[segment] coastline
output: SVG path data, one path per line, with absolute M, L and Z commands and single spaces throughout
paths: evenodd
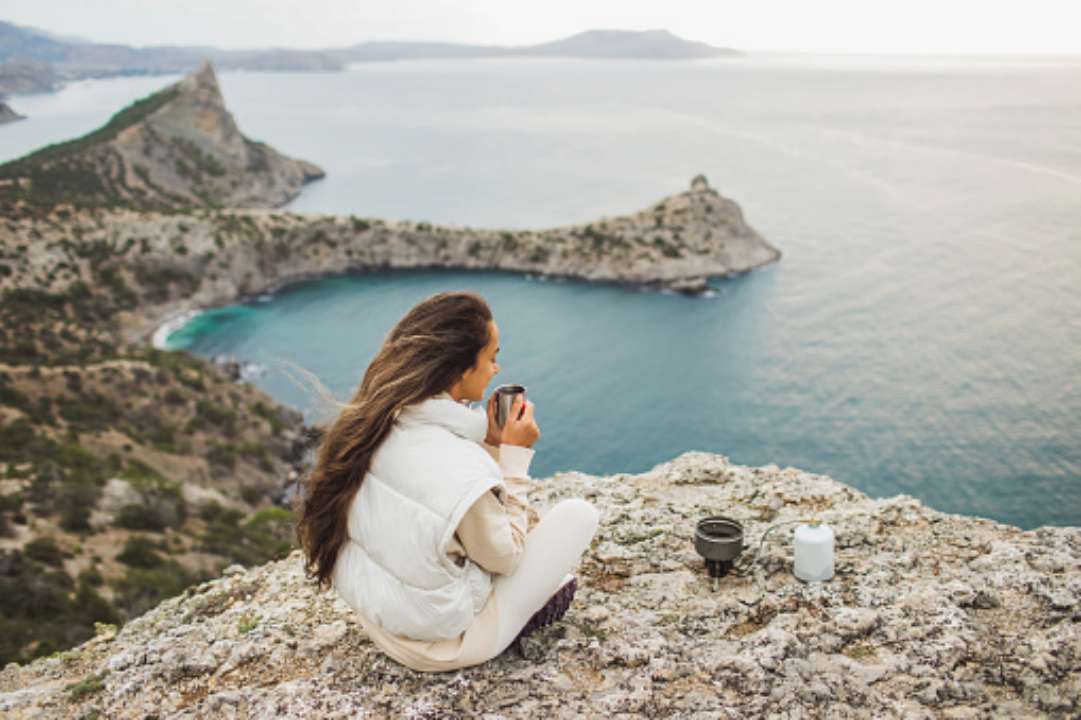
M 159 350 L 169 351 L 167 340 L 170 335 L 186 325 L 204 312 L 204 309 L 195 309 L 180 312 L 163 321 L 154 331 L 149 339 L 151 346 Z
M 184 303 L 170 309 L 151 330 L 144 334 L 143 339 L 156 349 L 171 351 L 166 342 L 168 337 L 207 311 L 241 304 L 271 302 L 280 293 L 298 286 L 337 277 L 360 276 L 385 272 L 406 271 L 455 271 L 508 273 L 520 276 L 527 280 L 558 283 L 579 282 L 612 286 L 640 292 L 652 292 L 668 295 L 681 295 L 692 298 L 709 299 L 716 297 L 720 294 L 710 281 L 722 281 L 745 273 L 704 276 L 700 286 L 696 285 L 693 290 L 679 289 L 663 281 L 647 282 L 612 279 L 585 279 L 574 275 L 526 271 L 506 270 L 495 268 L 477 268 L 455 265 L 432 265 L 403 268 L 387 267 L 356 267 L 337 272 L 331 272 L 293 278 L 262 289 L 249 292 L 231 298 L 191 307 Z

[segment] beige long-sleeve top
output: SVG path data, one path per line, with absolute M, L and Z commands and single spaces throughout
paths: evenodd
M 500 465 L 507 488 L 494 488 L 478 499 L 464 515 L 447 550 L 448 555 L 460 565 L 468 558 L 493 574 L 510 574 L 516 569 L 521 556 L 526 535 L 539 519 L 537 511 L 528 504 L 527 493 L 531 487 L 528 471 L 534 452 L 531 448 L 504 444 L 497 448 L 487 443 L 481 443 Z M 424 671 L 445 671 L 473 665 L 488 659 L 495 643 L 498 626 L 498 612 L 494 592 L 465 631 L 457 638 L 434 641 L 422 641 L 389 633 L 358 611 L 361 624 L 373 642 L 392 658 L 413 669 Z

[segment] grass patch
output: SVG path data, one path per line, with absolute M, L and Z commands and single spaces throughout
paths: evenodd
M 72 702 L 79 702 L 83 700 L 87 697 L 101 691 L 104 687 L 103 682 L 106 672 L 96 674 L 92 674 L 81 680 L 70 684 L 65 687 L 69 694 L 69 700 Z
M 259 617 L 253 614 L 249 614 L 240 618 L 238 622 L 238 633 L 242 635 L 249 633 L 257 627 L 259 623 Z

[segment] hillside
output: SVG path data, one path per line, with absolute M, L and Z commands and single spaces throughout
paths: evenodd
M 182 80 L 136 102 L 113 116 L 105 126 L 80 138 L 50 146 L 0 166 L 0 211 L 6 216 L 50 208 L 61 202 L 78 207 L 118 207 L 179 211 L 200 207 L 244 206 L 260 207 L 281 205 L 296 196 L 304 183 L 323 176 L 322 170 L 310 163 L 289 158 L 266 145 L 244 137 L 226 107 L 212 66 L 206 61 L 197 71 Z
M 160 306 L 199 282 L 168 263 L 184 253 L 145 223 L 130 226 L 139 234 L 117 239 L 112 222 L 117 206 L 166 204 L 165 197 L 116 179 L 135 167 L 132 153 L 142 153 L 146 177 L 164 182 L 177 147 L 186 142 L 229 169 L 220 177 L 174 184 L 173 198 L 218 190 L 214 182 L 227 178 L 242 189 L 221 197 L 262 202 L 298 187 L 304 166 L 240 136 L 223 105 L 210 67 L 118 114 L 103 130 L 0 168 L 9 173 L 0 236 L 0 662 L 49 654 L 92 636 L 95 622 L 123 623 L 195 582 L 216 576 L 230 562 L 258 562 L 284 555 L 292 546 L 291 513 L 275 503 L 300 470 L 309 438 L 300 416 L 249 385 L 237 383 L 229 367 L 123 340 L 124 315 L 140 305 Z M 60 181 L 76 177 L 91 178 L 90 188 L 113 188 L 113 194 L 78 193 Z M 138 259 L 152 238 L 169 249 L 151 262 Z M 242 164 L 254 160 L 266 163 L 260 172 Z M 181 224 L 185 216 L 174 211 L 166 217 Z M 96 183 L 103 168 L 114 174 Z
M 542 512 L 563 497 L 585 497 L 601 509 L 601 527 L 578 569 L 580 589 L 565 618 L 488 663 L 454 672 L 423 675 L 396 664 L 370 643 L 350 609 L 332 591 L 317 592 L 303 576 L 301 554 L 251 569 L 236 567 L 173 598 L 120 629 L 100 626 L 98 636 L 75 649 L 0 672 L 0 712 L 7 718 L 383 717 L 652 718 L 871 717 L 875 718 L 1078 717 L 1081 703 L 1081 529 L 1045 528 L 1026 532 L 986 520 L 939 513 L 906 496 L 875 501 L 828 477 L 791 468 L 739 466 L 720 455 L 688 452 L 641 475 L 595 477 L 572 471 L 533 481 L 530 499 Z M 773 524 L 804 519 L 821 515 L 836 532 L 835 577 L 809 586 L 792 576 L 791 527 L 763 536 Z M 712 584 L 693 545 L 694 522 L 712 513 L 725 513 L 744 524 L 746 548 L 730 574 Z

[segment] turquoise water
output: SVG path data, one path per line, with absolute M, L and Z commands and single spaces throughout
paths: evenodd
M 877 497 L 909 492 L 939 510 L 981 515 L 1023 526 L 1081 522 L 1081 61 L 753 57 L 733 62 L 618 63 L 550 60 L 372 64 L 341 74 L 223 74 L 220 79 L 230 107 L 245 133 L 324 166 L 329 177 L 309 187 L 290 208 L 491 227 L 546 227 L 632 211 L 684 188 L 698 171 L 741 205 L 749 222 L 785 253 L 781 263 L 717 284 L 718 296 L 700 299 L 573 282 L 543 282 L 505 273 L 418 272 L 359 275 L 297 286 L 267 301 L 205 313 L 170 340 L 205 356 L 224 353 L 268 365 L 256 383 L 286 402 L 316 411 L 312 400 L 273 365 L 285 358 L 316 372 L 342 399 L 349 395 L 386 332 L 412 304 L 441 289 L 473 288 L 489 298 L 503 333 L 503 371 L 497 380 L 527 384 L 542 428 L 533 474 L 576 468 L 590 473 L 639 472 L 690 449 L 725 453 L 736 463 L 790 465 L 833 476 Z M 14 107 L 33 116 L 15 136 L 0 128 L 0 157 L 12 157 L 82 124 L 91 129 L 107 100 L 143 94 L 147 78 L 105 81 Z

